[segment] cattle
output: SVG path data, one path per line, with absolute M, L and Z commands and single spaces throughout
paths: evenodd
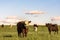
M 56 33 L 56 31 L 58 35 L 58 25 L 57 24 L 47 23 L 46 22 L 46 26 L 48 27 L 49 34 L 51 34 L 51 30 L 52 31 Z
M 29 27 L 29 23 L 31 23 L 31 21 L 27 21 L 26 19 L 25 24 L 27 30 L 28 32 Z
M 27 35 L 27 31 L 28 33 L 27 27 L 25 21 L 22 21 L 17 23 L 17 28 L 18 36 L 21 36 L 22 33 L 23 37 L 26 37 Z M 31 21 L 28 21 L 29 24 Z
M 4 25 L 4 24 L 2 24 L 1 26 L 3 29 Z
M 34 31 L 37 31 L 38 26 L 39 25 L 35 24 L 32 26 L 34 27 Z

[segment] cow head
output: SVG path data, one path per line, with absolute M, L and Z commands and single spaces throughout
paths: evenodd
M 46 27 L 48 27 L 53 24 L 49 23 L 46 23 Z

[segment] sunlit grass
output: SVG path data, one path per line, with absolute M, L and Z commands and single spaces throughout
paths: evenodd
M 14 26 L 11 28 L 8 26 L 6 26 L 3 28 L 0 27 L 0 40 L 60 40 L 60 26 L 59 29 L 59 34 L 56 34 L 54 35 L 53 31 L 51 35 L 49 35 L 47 27 L 43 26 L 39 26 L 38 29 L 38 31 L 36 33 L 33 29 L 33 26 L 30 26 L 29 29 L 28 36 L 23 38 L 24 37 L 18 37 L 17 35 L 17 31 L 16 26 Z

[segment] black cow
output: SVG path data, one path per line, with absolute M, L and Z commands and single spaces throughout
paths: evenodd
M 28 31 L 25 25 L 26 25 L 25 22 L 26 21 L 20 21 L 22 22 L 18 22 L 17 25 L 18 37 L 20 34 L 20 37 L 22 32 L 24 38 L 25 37 L 27 36 L 27 31 Z M 29 24 L 31 21 L 28 21 Z
M 4 24 L 2 24 L 1 26 L 3 29 L 4 25 Z
M 51 31 L 56 32 L 57 32 L 58 35 L 58 25 L 57 24 L 47 23 L 46 25 L 48 28 L 49 34 L 51 34 Z

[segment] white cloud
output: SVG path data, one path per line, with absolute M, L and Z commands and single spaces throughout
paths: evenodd
M 46 12 L 42 11 L 35 10 L 33 11 L 28 11 L 24 13 L 26 14 L 44 14 Z
M 19 17 L 16 16 L 9 16 L 5 18 L 9 19 L 15 19 Z
M 51 20 L 60 20 L 60 16 L 55 16 L 57 17 L 52 17 Z

